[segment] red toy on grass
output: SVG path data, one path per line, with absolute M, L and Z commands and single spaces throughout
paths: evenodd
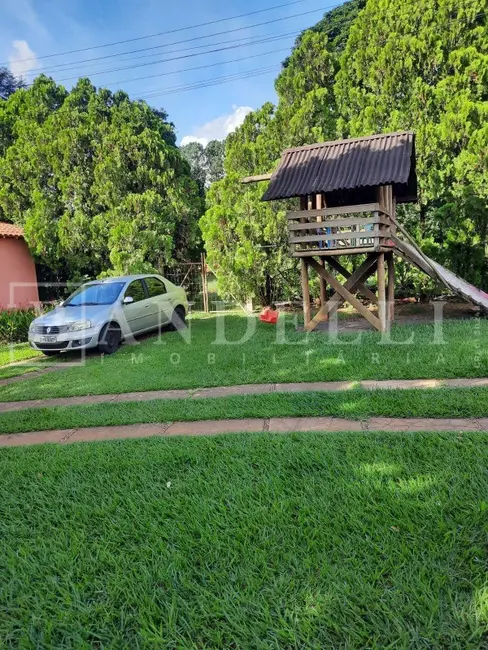
M 272 309 L 272 307 L 265 307 L 261 313 L 259 318 L 261 322 L 269 323 L 272 324 L 276 324 L 278 320 L 279 315 L 278 311 Z

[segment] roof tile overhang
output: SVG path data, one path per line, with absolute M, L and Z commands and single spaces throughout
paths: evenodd
M 271 177 L 268 188 L 262 198 L 266 201 L 307 195 L 391 184 L 395 185 L 395 195 L 399 201 L 417 201 L 417 181 L 415 167 L 415 137 L 413 132 L 399 132 L 316 144 L 287 149 L 283 153 L 278 167 Z
M 24 233 L 23 228 L 9 223 L 4 222 L 0 222 L 0 238 L 24 238 Z

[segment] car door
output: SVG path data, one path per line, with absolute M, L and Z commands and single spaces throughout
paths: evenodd
M 129 328 L 133 334 L 143 331 L 147 329 L 149 302 L 147 299 L 145 286 L 140 278 L 131 282 L 127 287 L 124 293 L 124 298 L 131 297 L 134 302 L 127 304 L 123 304 L 123 313 Z
M 144 280 L 147 290 L 149 307 L 148 312 L 150 327 L 154 328 L 158 328 L 167 324 L 171 319 L 173 308 L 170 295 L 167 291 L 166 285 L 157 277 L 146 277 Z

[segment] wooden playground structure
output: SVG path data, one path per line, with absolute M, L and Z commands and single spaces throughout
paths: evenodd
M 274 174 L 244 178 L 243 183 L 270 181 L 262 200 L 299 198 L 299 210 L 287 213 L 290 254 L 300 259 L 304 322 L 306 331 L 313 330 L 319 323 L 328 319 L 347 301 L 374 327 L 381 332 L 388 330 L 395 318 L 395 255 L 401 256 L 462 297 L 488 311 L 488 295 L 462 280 L 424 254 L 396 218 L 396 204 L 417 201 L 417 183 L 415 159 L 415 136 L 411 131 L 309 145 L 285 150 Z M 318 275 L 320 284 L 320 309 L 312 318 L 309 279 L 311 268 Z M 351 274 L 338 257 L 366 256 Z M 357 297 L 362 297 L 377 306 L 377 316 Z M 377 294 L 365 284 L 376 273 Z M 328 285 L 333 294 L 327 299 Z M 345 278 L 342 284 L 336 276 Z

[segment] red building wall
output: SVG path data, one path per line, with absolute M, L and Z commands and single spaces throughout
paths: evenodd
M 22 238 L 0 237 L 0 309 L 11 308 L 22 308 L 31 306 L 39 302 L 35 264 L 25 242 Z

